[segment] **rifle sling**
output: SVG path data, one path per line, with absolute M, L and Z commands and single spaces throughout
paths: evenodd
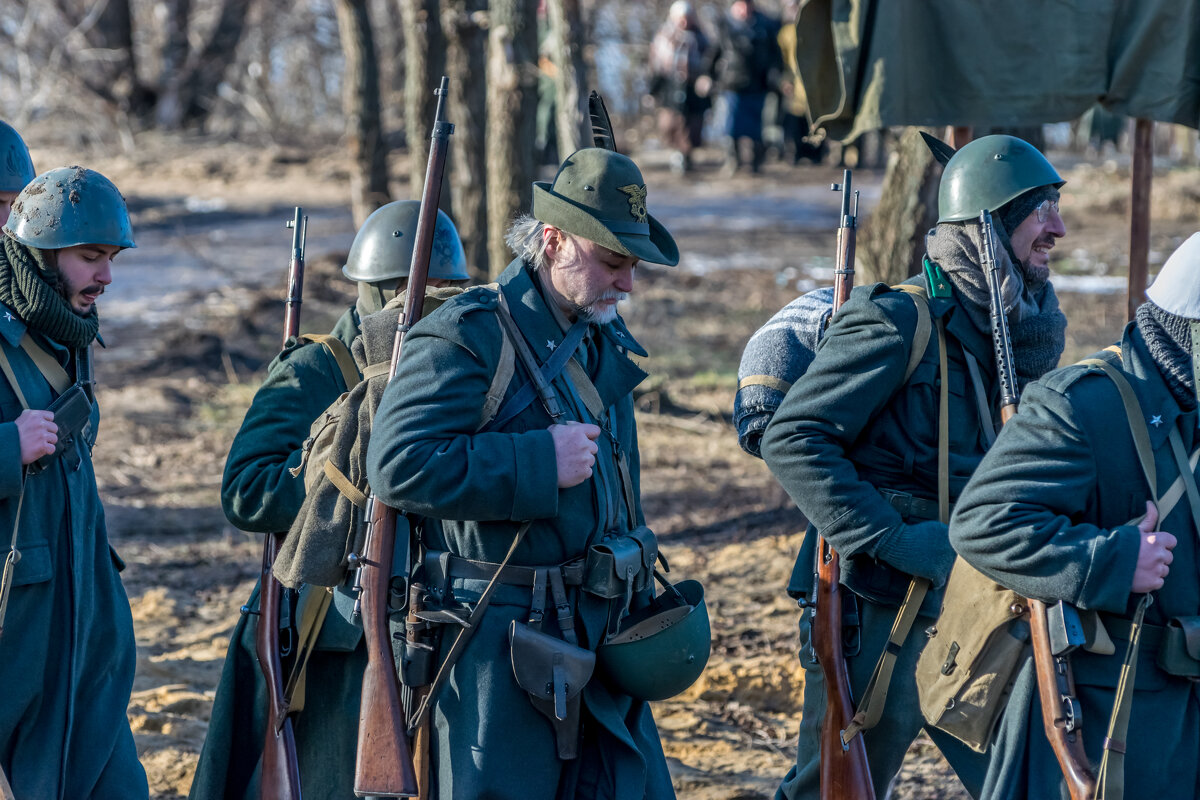
M 24 491 L 26 467 L 22 464 L 20 485 L 17 496 L 17 501 L 9 550 L 5 558 L 3 569 L 0 573 L 0 633 L 2 635 L 9 596 L 16 564 L 21 558 L 17 545 Z M 0 345 L 0 369 L 12 387 L 23 409 L 29 409 L 27 401 L 14 373 L 4 348 Z M 0 800 L 4 797 L 0 795 Z
M 932 585 L 929 579 L 915 576 L 911 581 L 892 628 L 883 652 L 876 665 L 862 699 L 849 725 L 840 733 L 844 747 L 856 735 L 877 725 L 882 717 L 892 676 L 898 656 L 911 630 L 925 598 Z M 938 497 L 939 519 L 948 524 L 950 511 L 949 494 L 949 459 L 948 362 L 944 322 L 939 318 L 936 322 L 939 350 L 939 365 L 940 379 L 938 437 Z
M 489 604 L 495 588 L 500 582 L 500 577 L 531 525 L 531 521 L 525 521 L 519 528 L 509 549 L 482 593 L 476 605 L 455 638 L 418 708 L 409 721 L 408 732 L 411 737 L 420 727 L 449 671 L 462 653 L 478 626 Z
M 324 346 L 334 359 L 341 373 L 347 391 L 354 388 L 361 379 L 359 370 L 349 350 L 341 340 L 330 334 L 305 334 L 298 337 L 300 341 L 318 343 Z

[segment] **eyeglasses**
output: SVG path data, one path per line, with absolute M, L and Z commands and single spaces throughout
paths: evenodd
M 1057 213 L 1059 210 L 1059 200 L 1046 199 L 1036 207 L 1036 212 L 1038 223 L 1044 223 L 1048 219 L 1051 209 Z

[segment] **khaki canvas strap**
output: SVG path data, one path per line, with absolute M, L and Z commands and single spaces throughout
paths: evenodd
M 739 380 L 738 387 L 739 390 L 747 386 L 754 385 L 761 385 L 781 392 L 785 394 L 790 390 L 792 383 L 786 381 L 771 375 L 765 374 L 756 374 L 754 375 L 749 375 Z
M 913 577 L 892 627 L 888 640 L 876 665 L 862 699 L 851 722 L 841 734 L 843 744 L 847 744 L 854 736 L 875 726 L 882 717 L 895 664 L 932 584 L 927 578 Z M 942 320 L 938 318 L 936 326 L 939 348 L 939 367 L 940 379 L 938 435 L 938 504 L 940 521 L 948 523 L 950 514 L 949 491 L 949 454 L 948 365 L 945 329 Z M 923 299 L 918 307 L 925 307 Z
M 332 590 L 325 587 L 311 586 L 308 591 L 301 594 L 296 613 L 297 621 L 296 625 L 298 641 L 294 667 L 289 675 L 284 694 L 285 704 L 290 712 L 298 712 L 303 710 L 306 694 L 306 669 L 307 665 L 332 602 Z
M 390 371 L 390 361 L 383 361 L 375 364 L 369 365 L 362 370 L 362 379 L 367 380 L 382 376 L 386 376 Z
M 897 284 L 892 288 L 903 292 L 913 300 L 918 316 L 913 342 L 906 367 L 904 382 L 906 383 L 922 359 L 931 335 L 932 323 L 928 303 L 927 294 L 922 287 L 908 284 Z M 941 331 L 941 321 L 939 320 L 939 331 Z
M 516 351 L 505 326 L 501 324 L 500 329 L 502 333 L 501 351 L 497 363 L 497 367 L 487 393 L 481 416 L 481 420 L 477 430 L 481 430 L 494 419 L 500 408 L 508 387 L 515 373 Z
M 360 381 L 360 374 L 352 355 L 344 343 L 336 337 L 330 334 L 304 334 L 299 337 L 299 341 L 313 342 L 321 344 L 328 350 L 335 360 L 341 372 L 347 390 L 354 388 Z
M 1122 371 L 1104 359 L 1090 358 L 1081 360 L 1080 364 L 1100 367 L 1116 386 L 1122 400 L 1137 454 L 1149 487 L 1150 492 L 1156 506 L 1158 506 L 1157 477 L 1151 442 L 1147 425 L 1141 410 L 1140 404 L 1132 387 Z
M 54 389 L 56 393 L 60 395 L 70 387 L 72 380 L 56 358 L 39 345 L 26 332 L 21 341 L 21 347 L 31 359 L 46 380 Z
M 352 504 L 361 509 L 366 509 L 368 500 L 367 496 L 354 485 L 352 481 L 327 458 L 323 466 L 324 474 L 343 496 L 347 498 Z
M 15 375 L 10 362 L 4 348 L 0 345 L 0 369 L 3 373 L 13 389 L 23 409 L 27 409 L 30 407 L 18 380 Z

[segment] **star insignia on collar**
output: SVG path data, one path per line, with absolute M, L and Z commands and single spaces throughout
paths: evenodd
M 549 351 L 554 351 L 558 345 L 552 340 L 547 339 L 546 346 Z
M 5 311 L 5 317 L 6 321 L 13 321 L 14 319 L 13 315 L 9 312 Z
M 1161 415 L 1153 415 L 1150 421 L 1150 424 L 1156 426 L 1156 427 L 1160 426 L 1163 422 Z

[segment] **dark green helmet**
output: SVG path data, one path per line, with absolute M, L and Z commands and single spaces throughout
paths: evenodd
M 695 682 L 707 664 L 711 646 L 711 633 L 702 584 L 688 580 L 667 587 L 648 607 L 635 612 L 624 620 L 618 633 L 597 649 L 598 663 L 613 683 L 632 698 L 653 701 L 666 699 L 682 693 Z
M 44 250 L 58 249 L 87 244 L 100 244 L 126 248 L 135 247 L 129 214 L 124 199 L 114 184 L 98 172 L 78 166 L 56 168 L 36 177 L 22 190 L 13 204 L 11 213 L 3 231 L 21 244 Z
M 26 144 L 16 130 L 0 120 L 0 192 L 20 192 L 35 176 L 34 166 Z
M 419 201 L 396 201 L 384 205 L 373 212 L 364 222 L 354 239 L 342 272 L 350 279 L 359 282 L 374 283 L 408 276 L 410 270 L 420 208 Z M 464 249 L 454 224 L 446 214 L 439 209 L 435 229 L 428 275 L 429 279 L 468 280 Z
M 988 135 L 972 141 L 960 148 L 946 165 L 939 187 L 939 223 L 959 221 L 977 218 L 982 210 L 994 211 L 1030 189 L 1048 185 L 1058 188 L 1065 183 L 1042 153 L 1023 139 L 1007 135 Z

